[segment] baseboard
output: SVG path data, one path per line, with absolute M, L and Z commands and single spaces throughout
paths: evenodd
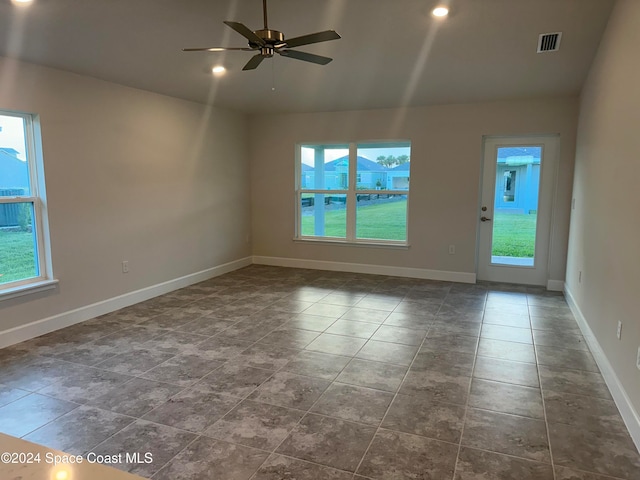
M 253 263 L 264 265 L 334 271 L 394 276 L 466 283 L 476 283 L 476 274 L 474 273 L 443 271 L 415 268 L 341 262 L 311 260 L 279 257 L 257 256 L 253 256 Z
M 238 269 L 252 264 L 251 256 L 234 261 L 158 284 L 69 311 L 7 330 L 0 332 L 0 349 L 56 330 L 76 324 L 155 297 Z
M 564 291 L 565 284 L 563 280 L 551 280 L 551 279 L 547 281 L 547 290 L 552 291 L 556 291 L 560 292 Z
M 567 285 L 565 284 L 564 291 L 567 302 L 572 311 L 593 355 L 614 400 L 628 429 L 636 448 L 640 451 L 640 417 L 634 408 L 622 384 L 618 378 L 613 368 L 587 322 L 575 299 Z

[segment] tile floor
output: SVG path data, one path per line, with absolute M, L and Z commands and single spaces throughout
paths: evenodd
M 597 480 L 640 479 L 640 459 L 563 296 L 538 289 L 490 284 L 475 285 L 342 273 L 252 266 L 0 351 L 0 431 L 70 453 L 152 452 L 153 463 L 122 463 L 115 466 L 152 479 L 274 479 Z

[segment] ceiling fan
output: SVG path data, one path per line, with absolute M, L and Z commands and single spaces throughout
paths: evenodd
M 224 21 L 225 24 L 243 36 L 248 40 L 248 47 L 220 47 L 186 48 L 182 51 L 230 51 L 234 50 L 245 51 L 255 51 L 259 52 L 248 61 L 242 70 L 251 70 L 257 68 L 264 59 L 272 57 L 276 53 L 282 56 L 317 64 L 325 65 L 332 61 L 331 58 L 290 49 L 291 48 L 338 39 L 341 39 L 340 35 L 333 30 L 328 30 L 296 37 L 286 40 L 282 32 L 269 29 L 267 23 L 267 0 L 263 0 L 264 29 L 253 31 L 242 23 L 230 21 Z

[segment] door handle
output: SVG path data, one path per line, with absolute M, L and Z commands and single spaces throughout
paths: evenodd
M 491 221 L 491 218 L 485 217 L 487 216 L 482 216 L 480 219 L 482 222 Z

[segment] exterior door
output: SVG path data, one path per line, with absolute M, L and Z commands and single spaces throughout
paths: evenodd
M 558 158 L 558 136 L 533 136 L 520 138 L 506 137 L 485 137 L 479 221 L 477 278 L 481 280 L 547 286 L 548 274 L 549 250 L 553 196 Z

